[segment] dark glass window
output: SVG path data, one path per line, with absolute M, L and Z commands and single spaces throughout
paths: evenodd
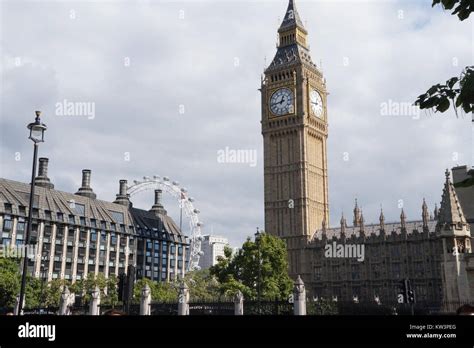
M 5 219 L 3 223 L 3 231 L 7 232 L 11 231 L 13 222 L 11 219 L 7 219 L 5 216 Z
M 5 213 L 10 214 L 12 213 L 12 204 L 6 203 L 4 205 Z

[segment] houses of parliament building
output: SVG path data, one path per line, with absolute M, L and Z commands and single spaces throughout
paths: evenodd
M 468 302 L 474 300 L 474 255 L 471 248 L 471 229 L 474 223 L 474 170 L 465 166 L 452 168 L 452 175 L 446 171 L 440 206 L 430 213 L 426 202 L 422 202 L 418 220 L 409 221 L 402 208 L 399 222 L 387 224 L 382 210 L 377 224 L 367 224 L 356 201 L 351 225 L 343 215 L 337 228 L 328 228 L 329 214 L 327 158 L 328 118 L 326 81 L 320 69 L 313 63 L 309 49 L 307 32 L 295 6 L 294 1 L 290 1 L 279 31 L 279 42 L 274 59 L 265 70 L 261 85 L 262 109 L 261 125 L 264 144 L 264 181 L 265 231 L 286 241 L 290 276 L 294 278 L 301 274 L 310 295 L 317 297 L 372 301 L 376 298 L 388 302 L 395 302 L 401 280 L 409 279 L 415 291 L 417 300 L 431 302 L 451 301 Z M 364 261 L 348 257 L 326 257 L 325 248 L 332 244 L 364 246 Z

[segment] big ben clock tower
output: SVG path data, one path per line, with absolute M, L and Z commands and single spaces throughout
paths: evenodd
M 299 16 L 293 0 L 290 0 L 284 19 L 278 31 L 279 39 L 276 55 L 264 74 L 261 87 L 262 105 L 262 133 L 264 140 L 264 158 L 265 228 L 266 232 L 282 238 L 287 244 L 290 277 L 294 278 L 299 274 L 304 275 L 309 271 L 305 265 L 304 248 L 316 230 L 329 225 L 327 162 L 326 148 L 328 132 L 326 103 L 327 97 L 325 82 L 321 72 L 313 62 L 311 58 L 307 41 L 307 32 Z

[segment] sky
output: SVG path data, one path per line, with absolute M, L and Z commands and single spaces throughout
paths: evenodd
M 50 157 L 49 176 L 57 189 L 74 193 L 81 184 L 81 169 L 92 169 L 92 187 L 100 199 L 114 201 L 120 179 L 134 180 L 153 175 L 169 176 L 188 190 L 204 224 L 203 233 L 226 236 L 234 247 L 238 246 L 259 227 L 263 229 L 263 141 L 260 127 L 261 109 L 260 86 L 262 73 L 275 54 L 277 31 L 287 7 L 287 0 L 260 1 L 39 1 L 0 1 L 1 21 L 0 177 L 26 182 L 30 180 L 32 149 L 25 126 L 34 120 L 34 110 L 43 111 L 42 121 L 47 124 L 46 142 L 40 146 L 40 156 Z M 409 220 L 420 219 L 423 197 L 431 209 L 440 202 L 446 168 L 473 163 L 471 117 L 450 111 L 442 115 L 417 111 L 409 107 L 429 86 L 459 75 L 463 67 L 474 62 L 474 26 L 471 18 L 462 22 L 439 7 L 431 8 L 431 0 L 411 1 L 299 1 L 295 3 L 308 32 L 311 55 L 327 79 L 329 133 L 328 146 L 330 225 L 337 227 L 342 211 L 350 222 L 356 197 L 363 211 L 366 223 L 377 222 L 382 205 L 387 221 L 398 221 L 402 205 Z M 257 163 L 222 163 L 218 158 L 219 152 L 226 149 L 256 151 Z M 153 191 L 147 191 L 132 198 L 135 206 L 147 209 L 153 204 Z M 165 195 L 165 206 L 171 216 L 179 220 L 177 202 Z M 63 107 L 69 103 L 87 103 L 89 110 L 77 110 L 71 115 Z

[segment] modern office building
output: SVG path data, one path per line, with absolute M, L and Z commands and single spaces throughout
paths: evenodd
M 158 192 L 156 194 L 157 199 L 150 211 L 134 208 L 129 200 L 126 191 L 126 181 L 120 181 L 120 191 L 115 202 L 99 200 L 90 185 L 91 170 L 82 170 L 82 185 L 75 194 L 56 190 L 48 177 L 48 158 L 40 158 L 38 175 L 36 181 L 33 211 L 33 222 L 30 243 L 36 245 L 34 255 L 29 259 L 28 270 L 34 276 L 48 280 L 63 279 L 74 281 L 102 273 L 107 277 L 114 274 L 126 273 L 128 264 L 136 266 L 138 278 L 145 277 L 159 281 L 170 281 L 184 275 L 187 264 L 186 257 L 189 244 L 161 205 Z M 24 246 L 30 189 L 30 184 L 0 178 L 0 243 L 4 246 Z
M 217 260 L 219 256 L 224 256 L 224 248 L 229 245 L 227 238 L 219 236 L 205 235 L 201 244 L 201 249 L 203 253 L 199 261 L 199 265 L 202 269 L 206 269 L 217 264 L 218 260 Z

